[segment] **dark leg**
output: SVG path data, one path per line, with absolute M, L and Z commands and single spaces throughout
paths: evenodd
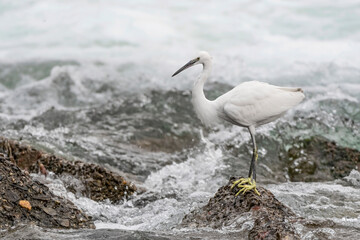
M 251 136 L 252 141 L 253 145 L 253 151 L 252 158 L 250 166 L 249 174 L 249 178 L 253 178 L 256 182 L 256 164 L 258 155 L 257 153 L 257 149 L 255 137 L 255 128 L 252 126 L 251 125 L 248 129 Z
M 252 159 L 250 164 L 249 177 L 247 178 L 241 178 L 233 182 L 232 188 L 236 186 L 241 189 L 236 193 L 235 197 L 241 193 L 245 194 L 244 193 L 248 191 L 253 190 L 258 195 L 260 195 L 256 188 L 256 164 L 258 155 L 257 152 L 257 148 L 255 138 L 255 126 L 251 126 L 248 128 L 252 139 L 253 145 L 253 154 Z

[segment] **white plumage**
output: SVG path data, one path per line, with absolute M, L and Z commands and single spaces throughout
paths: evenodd
M 235 182 L 233 186 L 237 185 L 241 189 L 237 194 L 253 189 L 258 194 L 256 187 L 256 178 L 255 163 L 257 159 L 257 150 L 255 138 L 255 127 L 271 122 L 282 116 L 286 111 L 300 103 L 305 97 L 301 88 L 282 87 L 271 85 L 267 83 L 252 81 L 242 83 L 213 101 L 206 99 L 203 91 L 203 87 L 210 74 L 212 66 L 211 56 L 206 52 L 200 52 L 198 57 L 190 61 L 172 75 L 174 76 L 186 69 L 197 64 L 203 64 L 203 70 L 200 76 L 194 83 L 192 94 L 192 101 L 195 111 L 202 122 L 207 125 L 211 125 L 222 121 L 226 121 L 236 125 L 248 128 L 252 138 L 254 150 L 249 173 L 249 178 L 242 178 Z
M 249 82 L 244 82 L 225 94 L 216 99 L 214 103 L 223 109 L 225 120 L 231 121 L 245 127 L 253 125 L 254 127 L 273 121 L 285 113 L 289 109 L 301 102 L 304 97 L 302 91 L 296 88 L 283 88 L 260 82 L 254 81 Z

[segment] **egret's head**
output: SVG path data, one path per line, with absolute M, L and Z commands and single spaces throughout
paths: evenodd
M 202 64 L 204 65 L 210 63 L 210 62 L 212 58 L 208 52 L 204 51 L 200 51 L 197 57 L 191 60 L 186 64 L 174 73 L 172 76 L 173 77 L 181 72 L 186 69 L 193 66 L 198 64 Z

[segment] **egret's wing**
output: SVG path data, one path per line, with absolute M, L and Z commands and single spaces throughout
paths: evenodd
M 246 82 L 236 87 L 224 95 L 220 97 L 218 101 L 222 103 L 224 118 L 229 121 L 243 126 L 260 125 L 274 120 L 284 114 L 287 110 L 301 102 L 304 97 L 304 95 L 301 90 L 294 88 L 284 88 L 271 85 L 264 83 L 252 81 L 254 82 Z

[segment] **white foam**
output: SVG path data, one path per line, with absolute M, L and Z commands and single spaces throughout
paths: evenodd
M 352 184 L 352 186 L 357 187 L 359 188 L 360 186 L 360 172 L 354 169 L 350 172 L 349 176 L 345 177 L 344 179 L 348 182 Z
M 166 166 L 159 171 L 151 174 L 145 182 L 145 186 L 149 189 L 164 190 L 164 188 L 178 191 L 184 194 L 190 194 L 195 191 L 206 192 L 215 192 L 219 186 L 219 183 L 226 181 L 222 178 L 218 179 L 217 172 L 226 167 L 222 162 L 222 151 L 215 148 L 214 144 L 203 138 L 207 147 L 202 154 L 198 154 L 194 157 L 190 157 L 187 161 Z
M 210 51 L 215 57 L 214 79 L 220 79 L 235 86 L 244 77 L 258 78 L 263 81 L 301 62 L 311 65 L 336 63 L 350 65 L 358 68 L 360 61 L 358 52 L 360 33 L 358 28 L 348 29 L 348 23 L 358 21 L 358 15 L 347 14 L 347 10 L 355 13 L 357 8 L 352 1 L 342 1 L 340 11 L 338 4 L 328 0 L 321 4 L 305 1 L 301 3 L 280 3 L 274 0 L 266 2 L 239 2 L 228 0 L 224 2 L 205 4 L 188 0 L 180 3 L 160 0 L 149 2 L 142 1 L 128 2 L 114 0 L 104 2 L 72 1 L 24 1 L 20 4 L 15 4 L 10 1 L 2 2 L 3 11 L 0 17 L 1 25 L 0 30 L 3 34 L 0 46 L 0 62 L 16 62 L 37 59 L 69 59 L 85 63 L 97 61 L 119 65 L 126 64 L 134 66 L 132 73 L 139 77 L 143 74 L 150 76 L 151 82 L 165 87 L 170 82 L 172 86 L 184 86 L 177 81 L 171 81 L 170 75 L 180 66 L 196 54 L 198 50 L 204 49 Z M 321 9 L 330 13 L 323 15 Z M 182 82 L 190 83 L 179 76 Z
M 73 202 L 80 208 L 93 217 L 97 228 L 112 228 L 128 230 L 141 230 L 145 231 L 164 230 L 168 230 L 177 225 L 181 220 L 184 215 L 192 209 L 198 207 L 205 201 L 214 194 L 218 187 L 227 181 L 217 172 L 225 167 L 222 161 L 222 152 L 207 140 L 203 139 L 206 145 L 204 151 L 188 159 L 182 163 L 175 163 L 165 167 L 158 171 L 151 174 L 145 182 L 145 186 L 150 192 L 145 194 L 155 195 L 161 198 L 151 201 L 145 207 L 135 207 L 134 204 L 137 200 L 141 200 L 144 196 L 140 195 L 131 200 L 118 204 L 111 204 L 108 200 L 103 202 L 96 202 L 83 196 L 76 196 L 72 193 L 66 191 L 65 184 L 71 183 L 71 177 L 67 176 L 60 178 L 55 177 L 51 172 L 46 180 L 43 176 L 32 175 L 37 179 L 45 183 L 54 194 L 67 198 Z M 160 197 L 172 193 L 178 197 Z M 75 178 L 72 184 L 76 184 Z

